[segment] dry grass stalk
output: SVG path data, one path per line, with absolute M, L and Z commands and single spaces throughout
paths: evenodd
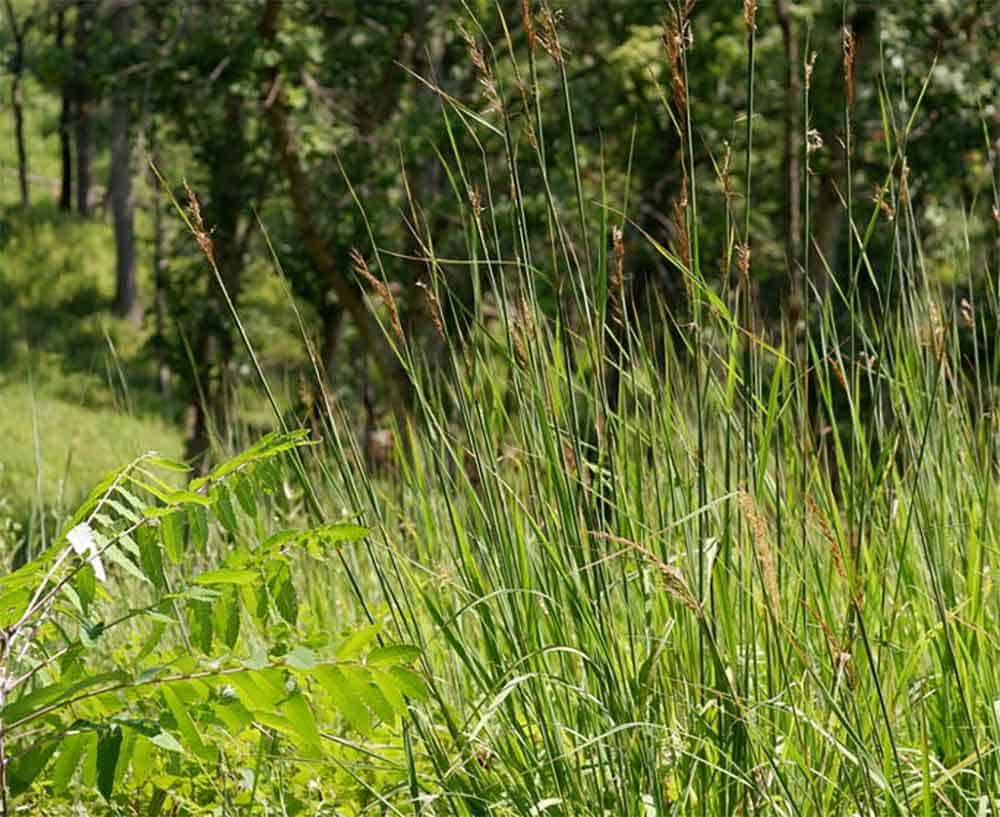
M 494 74 L 486 58 L 485 53 L 478 44 L 474 36 L 463 25 L 459 24 L 459 31 L 464 40 L 484 97 L 488 104 L 488 110 L 499 114 L 503 113 L 503 106 L 498 92 Z
M 744 19 L 745 25 L 749 33 L 757 32 L 757 27 L 756 21 L 758 6 L 756 0 L 744 0 Z
M 838 382 L 845 391 L 850 390 L 845 375 L 844 370 L 839 360 L 832 354 L 828 359 L 829 364 Z
M 848 646 L 840 643 L 829 624 L 825 621 L 815 608 L 810 605 L 808 609 L 811 616 L 818 625 L 823 633 L 827 643 L 835 675 L 846 679 L 849 689 L 856 689 L 856 678 L 851 663 L 851 656 Z
M 886 199 L 887 189 L 881 185 L 876 184 L 873 196 L 873 201 L 889 221 L 893 221 L 895 216 L 895 212 L 893 208 Z
M 537 39 L 533 13 L 531 7 L 531 0 L 521 0 L 521 14 L 529 52 L 533 54 L 535 50 Z
M 775 617 L 778 618 L 780 609 L 780 600 L 773 551 L 771 547 L 767 521 L 755 506 L 753 499 L 746 491 L 740 491 L 739 496 L 739 503 L 741 510 L 751 529 L 754 541 L 754 546 L 768 603 Z
M 700 604 L 689 587 L 681 571 L 677 568 L 666 563 L 650 550 L 641 544 L 617 535 L 599 531 L 588 531 L 595 538 L 607 540 L 623 546 L 637 553 L 659 572 L 664 581 L 665 587 L 669 595 L 701 618 L 704 614 Z
M 481 222 L 481 217 L 483 209 L 481 194 L 478 187 L 471 187 L 468 191 L 468 195 L 470 204 L 475 221 L 476 220 L 477 224 Z
M 193 234 L 201 250 L 211 264 L 215 266 L 214 244 L 211 235 L 211 231 L 205 226 L 199 203 L 196 195 L 185 180 L 184 185 L 188 202 L 188 211 Z
M 683 58 L 685 44 L 687 22 L 686 15 L 678 7 L 664 18 L 663 25 L 663 41 L 666 51 L 671 74 L 671 82 L 675 106 L 682 115 L 687 106 L 687 88 L 684 71 Z
M 822 510 L 812 497 L 807 495 L 805 499 L 810 512 L 813 516 L 822 535 L 830 547 L 835 569 L 839 576 L 847 582 L 848 575 L 844 559 L 843 552 L 837 539 L 833 532 L 828 520 Z
M 743 284 L 747 291 L 749 291 L 751 260 L 751 248 L 748 243 L 742 242 L 737 242 L 735 246 L 737 261 L 737 267 L 740 273 Z
M 809 130 L 806 135 L 806 141 L 807 157 L 812 154 L 822 149 L 824 144 L 822 136 L 818 130 L 814 128 Z
M 846 102 L 849 107 L 853 104 L 855 91 L 854 82 L 854 71 L 857 49 L 856 39 L 853 32 L 850 28 L 844 27 L 842 38 L 842 64 Z
M 975 329 L 975 321 L 974 310 L 972 304 L 968 299 L 963 297 L 960 304 L 960 313 L 963 325 L 969 329 Z
M 380 279 L 371 272 L 365 259 L 355 247 L 350 254 L 356 273 L 368 281 L 390 313 L 390 321 L 396 336 L 400 344 L 406 343 L 400 320 L 397 304 L 388 286 Z
M 536 31 L 535 36 L 542 48 L 546 51 L 556 64 L 562 65 L 564 61 L 564 56 L 561 44 L 558 37 L 557 29 L 562 17 L 562 11 L 553 12 L 546 7 L 539 12 L 538 19 L 541 25 L 541 31 Z
M 612 320 L 621 325 L 624 319 L 623 305 L 624 301 L 624 272 L 625 250 L 622 229 L 615 225 L 612 229 L 612 240 L 615 258 L 610 280 L 609 296 Z
M 418 281 L 417 286 L 422 290 L 429 316 L 436 331 L 439 337 L 442 341 L 446 341 L 443 319 L 443 313 L 440 301 L 432 288 L 422 281 Z
M 722 163 L 718 175 L 719 181 L 727 207 L 731 206 L 733 200 L 737 194 L 732 181 L 732 147 L 728 140 L 724 142 L 724 150 Z
M 817 59 L 818 53 L 814 51 L 810 55 L 804 65 L 804 81 L 805 90 L 807 91 L 811 90 L 812 80 Z
M 530 364 L 530 356 L 528 350 L 528 344 L 533 341 L 535 328 L 532 311 L 526 299 L 522 295 L 520 308 L 517 313 L 513 316 L 511 336 L 515 354 L 516 361 L 522 369 L 527 370 Z

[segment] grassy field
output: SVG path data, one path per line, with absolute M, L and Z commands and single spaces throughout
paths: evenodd
M 807 293 L 803 315 L 765 325 L 750 286 L 750 232 L 710 251 L 744 274 L 722 280 L 700 268 L 696 179 L 682 224 L 690 255 L 655 245 L 687 293 L 677 312 L 632 309 L 623 286 L 624 236 L 646 242 L 616 204 L 579 184 L 580 202 L 549 202 L 549 233 L 529 236 L 525 199 L 511 178 L 510 191 L 468 207 L 467 271 L 492 298 L 494 322 L 476 304 L 462 338 L 430 298 L 431 321 L 442 334 L 432 354 L 389 321 L 382 325 L 412 391 L 413 410 L 393 428 L 392 456 L 370 468 L 340 394 L 323 401 L 314 441 L 230 489 L 221 473 L 176 496 L 141 475 L 163 514 L 110 571 L 107 589 L 83 570 L 92 600 L 67 599 L 69 627 L 44 629 L 43 679 L 12 706 L 38 706 L 38 734 L 22 730 L 19 774 L 33 773 L 24 808 L 123 813 L 652 817 L 656 815 L 991 815 L 1000 810 L 1000 588 L 993 574 L 1000 524 L 997 496 L 995 291 L 962 302 L 943 291 L 922 263 L 920 225 L 895 188 L 892 220 L 871 200 L 848 212 L 845 286 Z M 0 488 L 28 513 L 63 514 L 104 469 L 151 447 L 176 457 L 180 434 L 142 379 L 143 341 L 98 317 L 109 298 L 106 226 L 63 223 L 51 214 L 7 223 L 15 299 L 0 316 L 8 331 L 0 396 Z M 423 680 L 386 688 L 368 649 L 384 638 L 398 646 Z M 500 157 L 443 156 L 453 179 L 488 179 L 492 168 L 531 161 L 508 145 Z M 267 284 L 249 309 L 251 342 L 272 323 L 287 328 L 292 308 Z M 884 288 L 864 286 L 873 234 L 894 248 Z M 575 209 L 597 211 L 594 258 L 571 247 Z M 551 258 L 562 276 L 565 308 L 555 315 L 535 290 Z M 117 671 L 114 686 L 78 696 L 82 668 L 59 664 L 64 650 L 96 674 Z M 187 673 L 158 701 L 129 695 L 167 668 Z M 346 521 L 367 527 L 328 546 L 300 531 Z M 311 678 L 317 656 L 347 662 L 346 687 Z M 960 248 L 950 262 L 960 280 L 977 274 L 977 254 Z M 68 711 L 43 719 L 58 684 Z M 252 672 L 265 690 L 220 682 Z M 283 328 L 261 351 L 296 345 Z M 438 264 L 430 291 L 447 286 Z M 372 274 L 384 274 L 375 245 Z M 749 179 L 742 200 L 754 207 Z

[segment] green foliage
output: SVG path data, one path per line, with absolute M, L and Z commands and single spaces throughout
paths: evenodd
M 106 800 L 156 797 L 164 790 L 172 803 L 197 802 L 199 790 L 215 784 L 216 769 L 250 756 L 259 740 L 270 758 L 279 748 L 321 761 L 331 754 L 330 734 L 349 729 L 364 739 L 393 728 L 407 712 L 406 699 L 421 701 L 428 695 L 420 676 L 406 667 L 420 656 L 420 650 L 399 643 L 368 647 L 380 629 L 368 628 L 364 639 L 323 635 L 302 642 L 297 624 L 299 600 L 291 569 L 304 549 L 320 557 L 368 534 L 355 524 L 332 524 L 265 537 L 261 519 L 242 510 L 278 487 L 279 462 L 309 442 L 302 433 L 269 436 L 178 491 L 174 482 L 188 467 L 150 453 L 107 475 L 66 525 L 64 533 L 44 554 L 0 580 L 0 624 L 5 635 L 2 647 L 2 750 L 7 759 L 5 790 L 8 798 L 62 796 L 70 789 L 86 800 L 90 788 Z M 202 567 L 207 539 L 221 537 L 220 567 Z M 227 498 L 236 487 L 246 498 L 234 507 Z

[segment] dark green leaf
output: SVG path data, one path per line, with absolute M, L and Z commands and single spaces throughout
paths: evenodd
M 16 798 L 26 791 L 44 770 L 59 744 L 58 741 L 49 740 L 39 742 L 25 753 L 11 762 L 7 770 L 7 780 L 8 794 L 12 797 Z
M 123 736 L 120 728 L 116 726 L 102 734 L 99 739 L 97 753 L 97 786 L 100 793 L 106 800 L 110 800 L 113 791 L 115 780 L 115 774 L 120 754 Z

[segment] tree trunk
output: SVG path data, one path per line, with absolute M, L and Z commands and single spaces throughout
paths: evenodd
M 116 251 L 116 294 L 112 312 L 118 317 L 127 319 L 135 325 L 139 325 L 142 319 L 135 265 L 135 243 L 132 192 L 131 140 L 131 121 L 130 100 L 125 92 L 119 90 L 112 96 L 111 125 L 111 149 L 109 186 Z M 127 39 L 129 27 L 129 4 L 120 1 L 112 14 L 111 29 L 114 38 L 120 43 Z
M 307 173 L 303 169 L 297 146 L 293 139 L 287 98 L 283 90 L 281 68 L 276 65 L 264 75 L 265 114 L 269 123 L 277 162 L 287 181 L 292 210 L 304 249 L 323 281 L 327 282 L 336 295 L 340 309 L 350 315 L 365 348 L 373 351 L 379 364 L 387 370 L 394 365 L 394 354 L 372 329 L 370 315 L 360 292 L 338 265 L 335 249 L 323 235 L 314 217 L 312 189 Z M 258 25 L 258 33 L 265 43 L 273 43 L 277 37 L 283 2 L 279 0 L 267 0 Z M 403 415 L 406 410 L 408 383 L 390 375 L 386 378 L 390 388 L 390 401 L 396 414 Z M 327 368 L 332 362 L 325 360 Z
M 155 178 L 150 178 L 153 239 L 152 257 L 154 321 L 154 330 L 153 343 L 157 354 L 158 383 L 161 396 L 168 397 L 171 393 L 171 373 L 167 356 L 166 335 L 167 302 L 166 279 L 167 263 L 165 251 L 165 236 L 163 212 L 163 194 Z M 160 163 L 155 141 L 154 128 L 149 126 L 149 153 L 153 166 L 159 167 Z
M 14 50 L 10 64 L 11 80 L 11 105 L 14 123 L 14 130 L 18 163 L 18 175 L 21 205 L 26 208 L 29 204 L 28 162 L 24 132 L 24 120 L 22 83 L 24 70 L 24 40 L 29 22 L 18 23 L 11 0 L 5 0 L 5 10 L 14 44 Z
M 72 92 L 69 79 L 64 77 L 61 89 L 61 104 L 58 125 L 58 131 L 60 146 L 61 172 L 61 179 L 59 205 L 60 210 L 67 212 L 72 210 L 72 146 L 70 134 L 72 99 Z M 66 12 L 65 8 L 60 8 L 57 18 L 56 35 L 56 46 L 61 52 L 65 47 L 66 23 Z
M 795 275 L 796 267 L 799 261 L 801 245 L 801 206 L 800 121 L 801 85 L 800 73 L 802 69 L 797 29 L 793 22 L 788 0 L 778 0 L 776 7 L 785 47 L 786 61 L 784 129 L 786 263 L 790 281 Z
M 91 167 L 91 118 L 93 102 L 91 98 L 90 84 L 87 78 L 88 66 L 88 49 L 92 23 L 93 4 L 84 0 L 77 3 L 77 15 L 74 46 L 74 69 L 75 73 L 74 90 L 76 163 L 77 167 L 77 210 L 81 215 L 88 216 L 90 209 Z

